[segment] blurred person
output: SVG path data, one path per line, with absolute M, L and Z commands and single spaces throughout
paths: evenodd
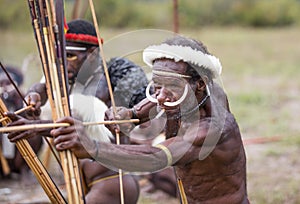
M 132 109 L 119 107 L 115 116 L 110 109 L 106 114 L 108 119 L 119 119 L 138 118 L 143 121 L 151 119 L 150 110 L 163 114 L 165 121 L 166 140 L 154 146 L 150 145 L 128 145 L 124 144 L 118 145 L 100 142 L 90 139 L 83 127 L 82 122 L 71 117 L 64 117 L 57 121 L 71 124 L 71 126 L 51 130 L 54 141 L 55 148 L 59 151 L 70 149 L 80 158 L 93 158 L 111 169 L 122 169 L 129 172 L 155 172 L 170 166 L 175 168 L 177 180 L 180 187 L 180 194 L 183 203 L 200 203 L 245 204 L 249 203 L 247 194 L 246 177 L 246 157 L 238 125 L 233 115 L 230 111 L 227 97 L 223 89 L 214 80 L 219 77 L 222 68 L 218 59 L 209 53 L 207 49 L 201 42 L 180 36 L 176 36 L 159 45 L 147 47 L 143 53 L 143 60 L 152 68 L 153 78 L 148 87 L 153 87 L 155 92 L 152 96 L 147 88 L 146 92 L 147 98 Z M 111 125 L 108 127 L 113 131 L 125 132 L 131 124 Z
M 0 92 L 1 98 L 6 105 L 7 109 L 10 111 L 15 111 L 23 107 L 23 102 L 21 97 L 15 89 L 15 88 L 12 83 L 9 79 L 5 72 L 1 69 L 0 72 Z M 23 83 L 24 77 L 22 72 L 16 67 L 10 66 L 6 66 L 5 68 L 8 73 L 15 84 L 19 87 L 21 87 Z
M 10 170 L 10 175 L 3 175 L 3 172 L 1 170 L 1 175 L 7 178 L 11 177 L 13 173 L 20 175 L 20 178 L 23 184 L 29 185 L 35 182 L 33 175 L 32 175 L 29 167 L 25 161 L 22 156 L 13 143 L 9 142 L 8 137 L 7 139 L 7 134 L 0 134 L 0 143 L 2 147 L 2 153 L 6 159 L 8 163 Z M 8 110 L 12 112 L 19 110 L 23 107 L 23 100 L 6 74 L 2 69 L 0 72 L 0 96 L 2 100 L 6 106 Z M 11 66 L 5 66 L 6 70 L 15 84 L 19 87 L 23 86 L 24 77 L 23 73 L 17 67 Z M 28 139 L 29 144 L 37 154 L 42 145 L 42 138 L 32 138 Z M 21 94 L 23 93 L 19 88 Z

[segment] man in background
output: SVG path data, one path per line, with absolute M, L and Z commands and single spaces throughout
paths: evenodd
M 10 173 L 6 176 L 2 170 L 3 166 L 1 165 L 2 168 L 0 168 L 2 177 L 10 178 L 13 174 L 20 175 L 20 179 L 24 185 L 31 185 L 35 180 L 31 173 L 30 169 L 18 150 L 13 143 L 9 142 L 8 137 L 7 139 L 7 134 L 0 134 L 0 144 L 2 151 L 2 156 L 4 156 L 7 161 Z M 9 79 L 5 72 L 1 68 L 0 73 L 0 96 L 3 102 L 7 108 L 9 112 L 15 112 L 23 107 L 23 100 L 17 91 L 12 83 Z M 22 72 L 21 72 L 19 68 L 12 66 L 6 66 L 5 68 L 10 77 L 13 81 L 13 83 L 19 87 L 23 86 L 24 76 Z M 33 150 L 37 153 L 41 149 L 42 143 L 42 137 L 34 138 L 35 137 L 28 139 L 29 144 L 32 146 Z M 22 95 L 21 88 L 19 90 Z

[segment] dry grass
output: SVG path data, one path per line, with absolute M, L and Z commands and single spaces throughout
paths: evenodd
M 245 146 L 248 159 L 248 192 L 251 202 L 255 204 L 284 204 L 300 203 L 299 188 L 299 172 L 300 160 L 298 156 L 300 152 L 300 140 L 298 136 L 300 132 L 300 126 L 298 125 L 300 108 L 299 104 L 300 94 L 299 70 L 300 62 L 300 48 L 299 44 L 300 28 L 268 29 L 228 28 L 206 28 L 199 31 L 182 31 L 182 33 L 201 40 L 205 43 L 213 54 L 219 57 L 223 65 L 223 73 L 222 80 L 229 97 L 231 108 L 236 117 L 241 129 L 244 140 L 251 138 L 279 136 L 284 139 L 278 142 L 247 145 Z M 1 62 L 6 63 L 21 65 L 24 58 L 37 49 L 31 34 L 1 32 L 0 44 L 5 48 L 0 50 Z M 163 198 L 143 194 L 139 203 L 166 203 Z M 103 30 L 103 35 L 105 39 L 125 32 L 118 30 Z M 31 84 L 33 80 L 39 78 L 31 68 L 27 76 L 26 85 Z

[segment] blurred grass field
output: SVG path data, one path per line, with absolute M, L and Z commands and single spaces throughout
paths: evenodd
M 235 27 L 229 28 L 203 28 L 203 30 L 185 30 L 180 33 L 201 40 L 206 44 L 211 53 L 219 58 L 223 66 L 222 81 L 229 98 L 231 110 L 239 123 L 243 138 L 245 141 L 259 137 L 266 138 L 280 137 L 279 141 L 259 144 L 246 144 L 248 183 L 248 192 L 251 203 L 263 204 L 300 203 L 300 188 L 299 184 L 300 178 L 300 160 L 298 156 L 300 152 L 300 127 L 298 123 L 300 116 L 300 79 L 300 45 L 299 41 L 300 27 L 289 27 L 277 29 L 258 29 Z M 11 64 L 22 67 L 26 58 L 29 65 L 26 70 L 24 90 L 31 84 L 39 80 L 42 75 L 34 37 L 31 32 L 25 33 L 9 31 L 1 31 L 0 45 L 0 59 L 3 64 Z M 108 39 L 128 31 L 129 30 L 113 30 L 102 28 L 102 35 L 104 39 Z M 142 196 L 139 203 L 165 203 L 160 199 Z

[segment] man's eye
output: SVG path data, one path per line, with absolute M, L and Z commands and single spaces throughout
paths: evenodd
M 157 88 L 161 88 L 162 86 L 163 85 L 155 84 L 154 87 Z
M 69 61 L 73 61 L 77 59 L 77 56 L 72 54 L 67 54 L 67 60 Z
M 162 86 L 156 85 L 154 86 L 153 87 L 153 88 L 155 91 L 160 90 Z

